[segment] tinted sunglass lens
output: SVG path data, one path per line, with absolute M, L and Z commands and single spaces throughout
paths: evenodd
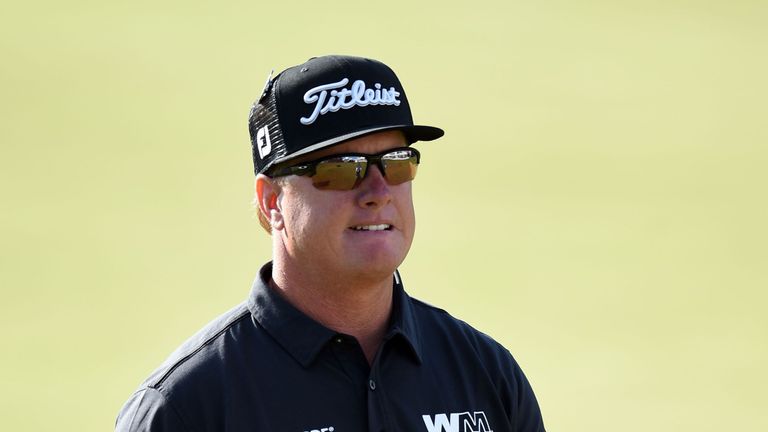
M 382 156 L 382 163 L 384 167 L 386 178 L 389 184 L 394 185 L 400 184 L 414 179 L 417 171 L 418 164 L 416 155 L 412 152 L 408 151 L 398 151 Z
M 364 176 L 367 164 L 364 158 L 341 158 L 322 161 L 317 164 L 314 175 L 312 177 L 313 184 L 316 188 L 324 190 L 352 190 Z

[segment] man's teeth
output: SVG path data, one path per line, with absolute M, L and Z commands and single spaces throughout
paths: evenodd
M 389 229 L 391 226 L 388 224 L 380 224 L 378 225 L 370 225 L 354 226 L 353 229 L 359 231 L 380 231 Z

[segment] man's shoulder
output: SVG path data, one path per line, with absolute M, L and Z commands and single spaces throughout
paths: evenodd
M 117 417 L 116 430 L 122 431 L 145 430 L 186 430 L 197 421 L 189 419 L 190 405 L 199 409 L 195 395 L 206 394 L 211 401 L 218 401 L 224 384 L 219 378 L 226 367 L 226 359 L 236 357 L 233 353 L 239 348 L 235 342 L 254 327 L 250 324 L 250 312 L 244 302 L 216 318 L 205 326 L 186 341 L 168 357 L 139 387 L 124 405 Z
M 236 344 L 230 342 L 249 327 L 243 323 L 250 323 L 250 312 L 245 303 L 241 303 L 210 322 L 179 346 L 142 384 L 140 388 L 149 388 L 160 389 L 169 387 L 195 370 L 220 367 L 224 351 L 236 348 Z
M 472 389 L 484 376 L 486 381 L 491 383 L 502 406 L 506 407 L 509 419 L 515 423 L 515 430 L 544 430 L 537 401 L 529 382 L 516 360 L 507 348 L 490 336 L 462 320 L 454 317 L 442 309 L 414 299 L 412 304 L 420 329 L 425 363 L 434 369 L 444 369 L 452 372 L 461 371 L 458 376 L 471 376 L 473 380 Z
M 477 355 L 486 360 L 502 360 L 511 359 L 511 354 L 504 346 L 489 335 L 479 330 L 465 321 L 454 316 L 444 309 L 415 298 L 410 298 L 423 335 L 433 341 L 443 341 L 455 348 L 470 349 Z

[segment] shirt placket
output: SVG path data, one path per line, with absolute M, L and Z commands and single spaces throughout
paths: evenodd
M 387 347 L 386 339 L 378 351 L 370 370 L 368 381 L 368 408 L 369 432 L 390 432 L 396 430 L 391 422 L 391 417 L 388 412 L 388 407 L 386 401 L 386 383 L 382 378 L 380 363 L 383 353 Z

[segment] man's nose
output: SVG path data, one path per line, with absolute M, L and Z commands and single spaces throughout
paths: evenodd
M 364 208 L 373 209 L 383 207 L 391 201 L 392 197 L 390 186 L 387 182 L 380 168 L 376 165 L 372 165 L 368 167 L 365 177 L 358 187 L 359 193 L 357 197 L 358 205 Z

